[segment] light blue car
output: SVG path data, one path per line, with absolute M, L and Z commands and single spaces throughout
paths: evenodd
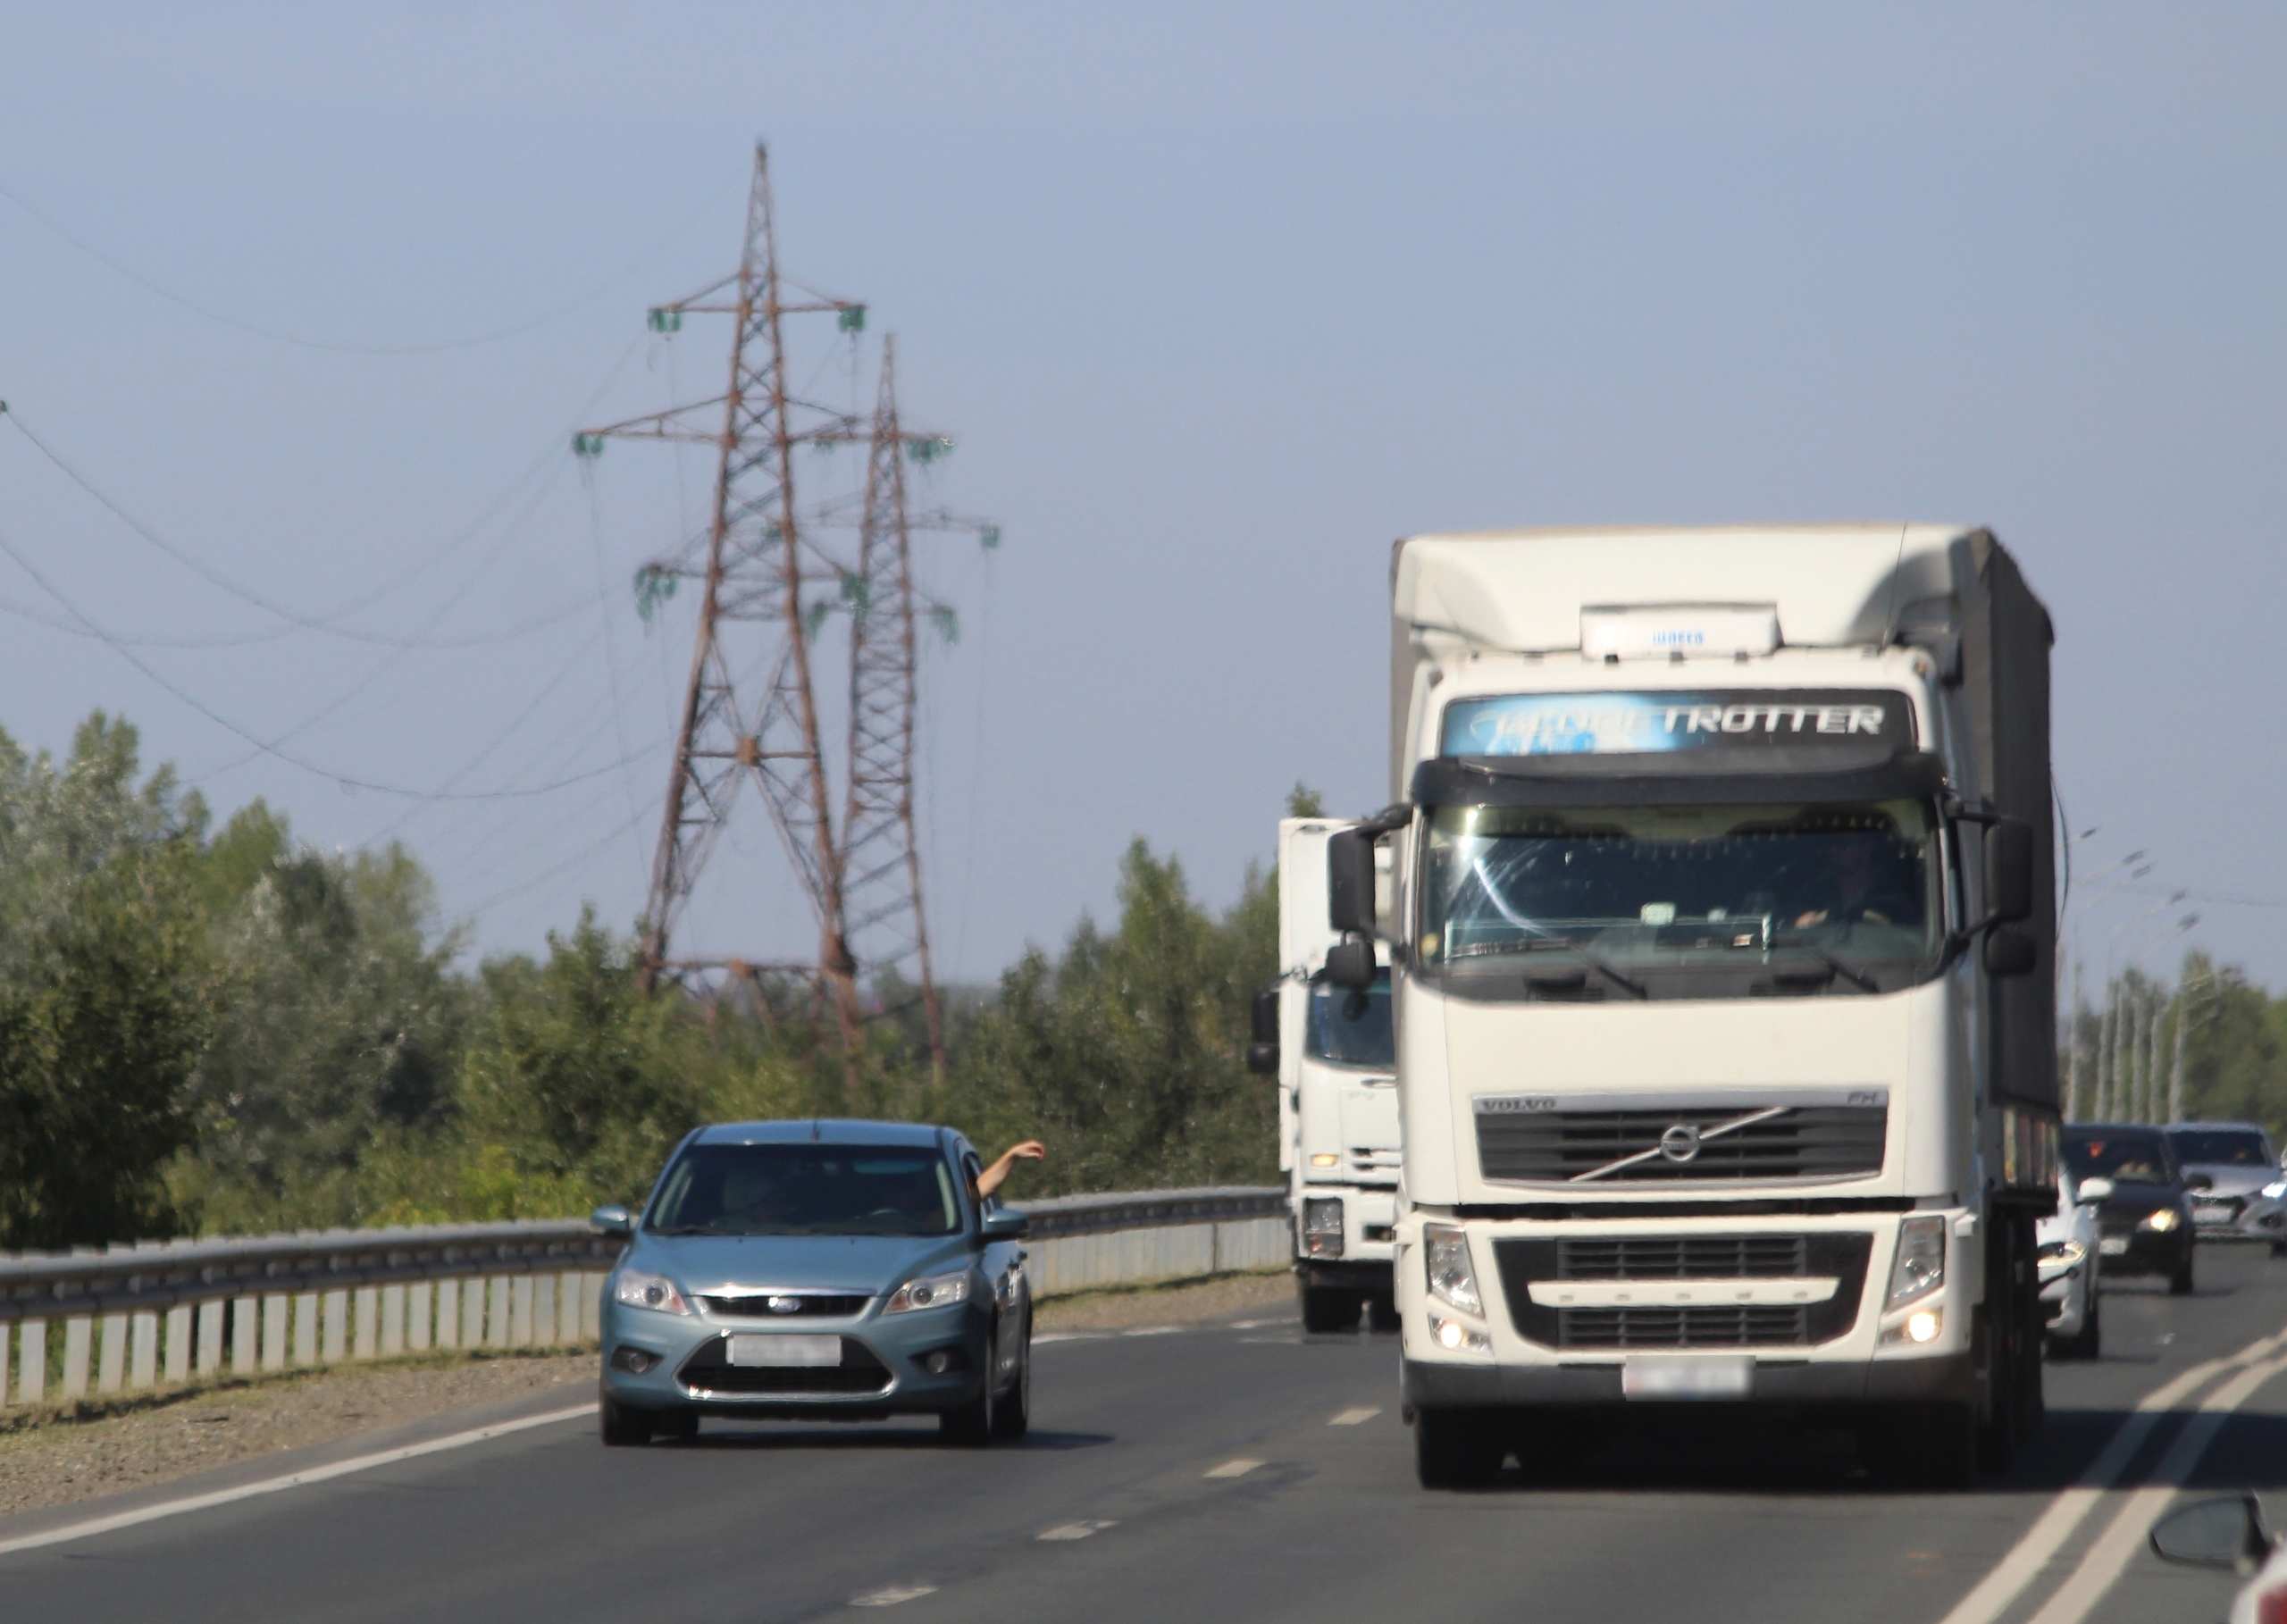
M 605 1285 L 601 1314 L 600 1434 L 610 1446 L 695 1436 L 701 1415 L 826 1420 L 934 1413 L 948 1441 L 976 1445 L 1023 1436 L 1030 1414 L 1032 1302 L 1025 1263 L 1026 1216 L 975 1194 L 980 1158 L 963 1136 L 942 1126 L 829 1120 L 716 1125 L 693 1131 L 674 1151 L 639 1220 L 622 1207 L 599 1208 L 591 1218 L 599 1231 L 629 1240 Z

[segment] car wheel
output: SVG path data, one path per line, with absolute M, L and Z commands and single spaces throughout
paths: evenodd
M 1028 1432 L 1032 1372 L 1030 1328 L 1029 1324 L 1020 1353 L 1018 1371 L 992 1419 L 993 1436 L 999 1440 L 1011 1442 L 1022 1439 Z
M 696 1411 L 681 1411 L 660 1416 L 655 1424 L 659 1436 L 686 1444 L 694 1442 L 700 1435 L 700 1419 Z
M 2187 1247 L 2181 1264 L 2170 1277 L 2169 1288 L 2172 1295 L 2182 1296 L 2192 1294 L 2195 1289 L 2194 1270 L 2194 1254 Z
M 2101 1358 L 2100 1297 L 2092 1291 L 2086 1310 L 2082 1329 L 2073 1342 L 2073 1356 L 2079 1360 L 2094 1360 Z
M 1304 1285 L 1300 1288 L 1302 1318 L 1305 1331 L 1315 1334 L 1338 1333 L 1357 1328 L 1361 1302 L 1359 1293 L 1338 1289 Z
M 941 1415 L 941 1438 L 948 1444 L 964 1447 L 983 1447 L 988 1445 L 996 1435 L 999 1403 L 991 1366 L 998 1342 L 998 1323 L 996 1318 L 985 1339 L 985 1372 L 978 1397 Z
M 628 1408 L 606 1396 L 599 1402 L 599 1430 L 602 1442 L 607 1446 L 618 1447 L 641 1445 L 649 1442 L 653 1432 L 653 1419 L 648 1412 Z
M 1488 1486 L 1497 1478 L 1506 1452 L 1503 1435 L 1481 1417 L 1465 1411 L 1424 1410 L 1414 1419 L 1418 1480 L 1421 1488 L 1436 1490 L 1465 1489 Z
M 1369 1329 L 1379 1334 L 1395 1333 L 1401 1328 L 1402 1321 L 1400 1312 L 1393 1296 L 1376 1295 L 1368 1299 L 1367 1307 Z
M 2287 1257 L 2287 1241 L 2275 1240 L 2271 1243 L 2270 1249 L 2271 1254 L 2274 1258 Z

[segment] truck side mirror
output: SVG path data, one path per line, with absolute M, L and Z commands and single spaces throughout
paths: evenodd
M 1984 837 L 1985 881 L 1990 920 L 2001 924 L 2017 924 L 2031 918 L 2033 909 L 2033 833 L 2030 825 L 2019 819 L 2003 818 L 1988 826 Z
M 1983 947 L 1984 967 L 1988 974 L 1997 978 L 2015 978 L 2031 974 L 2038 966 L 2038 950 L 2032 937 L 2023 931 L 2003 928 L 1995 931 L 1986 938 Z
M 1373 839 L 1359 829 L 1337 831 L 1328 841 L 1328 924 L 1333 930 L 1371 937 L 1376 930 L 1376 870 Z
M 1250 1042 L 1247 1053 L 1247 1066 L 1251 1073 L 1262 1076 L 1275 1076 L 1279 1066 L 1279 987 L 1275 984 L 1258 992 L 1252 1002 L 1250 1017 Z
M 1330 984 L 1348 990 L 1363 991 L 1373 986 L 1378 970 L 1373 945 L 1368 940 L 1350 939 L 1335 945 L 1328 952 L 1325 967 L 1326 978 Z

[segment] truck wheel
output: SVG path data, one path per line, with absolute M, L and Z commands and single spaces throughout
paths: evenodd
M 1497 1478 L 1505 1453 L 1502 1433 L 1484 1418 L 1466 1411 L 1425 1410 L 1417 1414 L 1414 1423 L 1418 1481 L 1422 1488 L 1435 1490 L 1468 1489 L 1486 1486 Z
M 1360 1293 L 1336 1288 L 1304 1285 L 1300 1288 L 1301 1312 L 1305 1331 L 1312 1333 L 1333 1333 L 1356 1329 L 1361 1306 Z
M 1375 1295 L 1367 1300 L 1368 1327 L 1377 1333 L 1387 1334 L 1398 1331 L 1402 1325 L 1400 1313 L 1393 1296 Z
M 607 1446 L 620 1447 L 641 1445 L 649 1443 L 653 1430 L 652 1418 L 646 1412 L 624 1407 L 606 1395 L 599 1403 L 601 1442 Z

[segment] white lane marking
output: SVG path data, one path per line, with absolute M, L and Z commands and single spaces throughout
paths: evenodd
M 1227 1328 L 1241 1331 L 1260 1329 L 1268 1327 L 1290 1325 L 1295 1322 L 1291 1317 L 1244 1319 L 1229 1323 Z
M 1330 1419 L 1328 1425 L 1331 1427 L 1354 1427 L 1370 1419 L 1381 1413 L 1380 1407 L 1356 1407 L 1341 1411 Z
M 1264 1463 L 1257 1459 L 1237 1458 L 1221 1463 L 1204 1473 L 1204 1478 L 1210 1479 L 1236 1478 L 1258 1469 Z
M 1940 1624 L 1995 1624 L 2100 1502 L 2105 1492 L 2119 1478 L 2166 1413 L 2217 1374 L 2266 1358 L 2287 1337 L 2283 1333 L 2262 1339 L 2232 1356 L 2196 1364 L 2145 1396 L 2075 1483 L 2058 1494 L 2026 1534 L 1942 1620 Z
M 1261 1345 L 1300 1345 L 1303 1339 L 1299 1335 L 1253 1335 L 1243 1336 L 1238 1339 L 1242 1344 Z
M 937 1587 L 930 1584 L 904 1586 L 892 1586 L 863 1594 L 852 1598 L 849 1605 L 855 1607 L 879 1608 L 897 1605 L 935 1593 Z
M 1048 1529 L 1036 1536 L 1037 1540 L 1046 1542 L 1082 1540 L 1116 1526 L 1116 1520 L 1088 1520 L 1060 1525 Z
M 295 1473 L 88 1519 L 42 1532 L 0 1541 L 0 1556 L 88 1538 L 159 1519 L 214 1508 L 250 1498 L 311 1486 L 413 1459 L 475 1444 L 528 1429 L 593 1416 L 597 1406 L 591 1402 L 506 1421 L 394 1449 L 360 1456 Z
M 1127 1337 L 1144 1337 L 1178 1334 L 1184 1327 L 1174 1326 L 1160 1326 L 1125 1330 L 1121 1335 Z
M 2031 1624 L 2081 1624 L 2117 1579 L 2132 1556 L 2143 1548 L 2147 1531 L 2197 1466 L 2234 1411 L 2273 1377 L 2287 1370 L 2287 1359 L 2275 1359 L 2247 1369 L 2216 1390 L 2205 1402 L 2155 1469 L 2156 1482 L 2125 1495 L 2125 1503 L 2083 1556 L 2081 1563 L 2033 1620 Z
M 1104 1339 L 1110 1333 L 1097 1332 L 1039 1333 L 1032 1337 L 1032 1344 L 1035 1347 L 1067 1343 L 1073 1343 Z

